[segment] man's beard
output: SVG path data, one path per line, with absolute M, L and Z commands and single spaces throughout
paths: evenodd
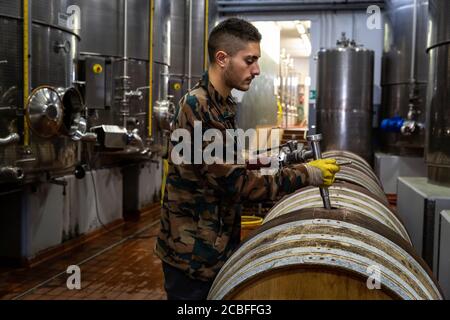
M 229 88 L 236 89 L 243 91 L 247 91 L 249 89 L 245 87 L 242 87 L 238 81 L 240 80 L 235 79 L 236 76 L 234 70 L 234 66 L 231 61 L 230 63 L 224 74 L 225 78 L 225 83 Z

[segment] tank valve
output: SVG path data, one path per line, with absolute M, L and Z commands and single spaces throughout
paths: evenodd
M 1 167 L 0 170 L 0 180 L 15 181 L 19 181 L 23 180 L 24 176 L 24 172 L 21 168 L 15 167 Z
M 7 137 L 3 138 L 0 138 L 0 146 L 5 146 L 17 143 L 20 141 L 20 137 L 19 134 L 15 133 L 11 133 L 13 134 L 9 134 Z
M 419 132 L 424 129 L 424 125 L 418 121 L 408 120 L 403 119 L 402 117 L 398 116 L 382 120 L 380 128 L 386 132 L 391 132 L 400 133 L 403 135 L 408 136 Z
M 85 177 L 86 173 L 86 165 L 80 165 L 82 164 L 78 165 L 75 168 L 74 174 L 77 179 L 83 179 Z

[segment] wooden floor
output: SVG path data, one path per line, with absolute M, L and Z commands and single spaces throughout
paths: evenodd
M 78 247 L 70 252 L 44 262 L 35 267 L 18 269 L 0 269 L 0 299 L 48 300 L 75 299 L 83 300 L 87 299 L 132 300 L 142 300 L 167 299 L 163 286 L 163 277 L 160 260 L 154 255 L 153 250 L 159 227 L 159 220 L 153 215 L 145 215 L 137 222 L 127 222 L 121 226 L 96 238 L 89 242 Z M 70 275 L 66 273 L 67 267 L 71 265 L 79 265 L 81 272 L 81 290 L 68 290 L 66 283 Z

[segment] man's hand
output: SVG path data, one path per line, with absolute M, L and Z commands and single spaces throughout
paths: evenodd
M 337 163 L 335 159 L 318 159 L 320 160 L 315 160 L 307 163 L 305 166 L 307 168 L 309 179 L 309 184 L 314 186 L 323 187 L 327 187 L 331 186 L 334 182 L 335 178 L 335 174 L 340 171 L 340 167 Z

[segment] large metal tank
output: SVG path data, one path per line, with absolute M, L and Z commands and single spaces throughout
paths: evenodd
M 442 184 L 450 185 L 450 76 L 450 19 L 449 15 L 450 11 L 450 1 L 446 0 L 430 0 L 429 5 L 429 13 L 430 23 L 428 48 L 427 51 L 429 55 L 429 82 L 427 98 L 426 159 L 428 167 L 428 177 L 431 182 Z
M 384 51 L 382 59 L 382 105 L 380 115 L 381 120 L 396 119 L 414 121 L 418 124 L 412 133 L 405 125 L 402 134 L 400 125 L 395 128 L 388 128 L 381 131 L 381 147 L 382 151 L 399 155 L 413 155 L 422 156 L 423 152 L 425 131 L 419 127 L 425 122 L 425 105 L 428 71 L 427 56 L 425 50 L 427 38 L 428 8 L 428 0 L 386 0 Z M 409 114 L 411 119 L 407 119 Z
M 81 80 L 86 81 L 86 89 L 85 93 L 87 108 L 95 112 L 95 116 L 90 117 L 88 123 L 89 127 L 105 124 L 125 126 L 130 130 L 137 129 L 142 138 L 148 136 L 148 90 L 143 89 L 141 99 L 137 96 L 130 95 L 125 106 L 121 104 L 122 94 L 126 91 L 131 92 L 139 88 L 148 86 L 149 70 L 149 50 L 150 2 L 143 0 L 101 0 L 97 1 L 81 0 L 67 0 L 68 5 L 78 7 L 80 11 L 80 22 L 76 31 L 82 38 L 80 45 L 80 72 Z M 100 65 L 103 71 L 97 75 L 93 69 L 94 65 Z M 165 17 L 163 12 L 157 8 L 157 16 Z M 160 46 L 155 46 L 155 52 L 160 51 Z M 124 85 L 124 76 L 129 77 Z M 157 7 L 160 1 L 156 1 L 155 7 Z
M 58 0 L 44 1 L 31 1 L 31 15 L 32 23 L 30 27 L 31 43 L 31 90 L 43 85 L 67 88 L 72 85 L 75 78 L 76 62 L 78 51 L 79 37 L 69 27 L 67 20 L 60 17 L 67 12 L 66 1 Z M 22 135 L 24 120 L 20 115 L 24 107 L 23 96 L 23 14 L 22 1 L 0 0 L 0 7 L 0 70 L 0 138 L 15 132 Z M 76 164 L 77 147 L 75 143 L 66 138 L 50 139 L 42 139 L 31 131 L 30 144 L 27 148 L 17 145 L 0 146 L 0 166 L 19 167 L 25 171 L 25 177 L 32 179 L 30 173 L 46 171 L 53 175 L 69 170 Z
M 153 96 L 155 100 L 163 100 L 167 99 L 168 89 L 168 78 L 170 62 L 171 46 L 170 48 L 171 26 L 171 22 L 170 18 L 172 4 L 169 2 L 160 0 L 155 2 L 155 11 L 154 32 L 153 36 L 154 42 L 154 49 L 153 80 L 154 88 L 155 88 Z
M 172 1 L 171 12 L 171 31 L 170 46 L 171 46 L 170 65 L 169 94 L 174 96 L 173 100 L 176 104 L 188 89 L 193 87 L 200 79 L 205 69 L 205 44 L 205 14 L 208 13 L 208 27 L 207 34 L 211 29 L 216 21 L 217 11 L 216 0 L 201 0 L 197 1 L 189 0 Z
M 373 70 L 374 66 L 374 52 L 357 45 L 343 36 L 335 48 L 321 49 L 318 54 L 317 104 L 317 129 L 323 136 L 322 146 L 325 150 L 346 150 L 357 154 L 370 163 L 372 162 L 372 141 L 371 137 L 372 125 Z

